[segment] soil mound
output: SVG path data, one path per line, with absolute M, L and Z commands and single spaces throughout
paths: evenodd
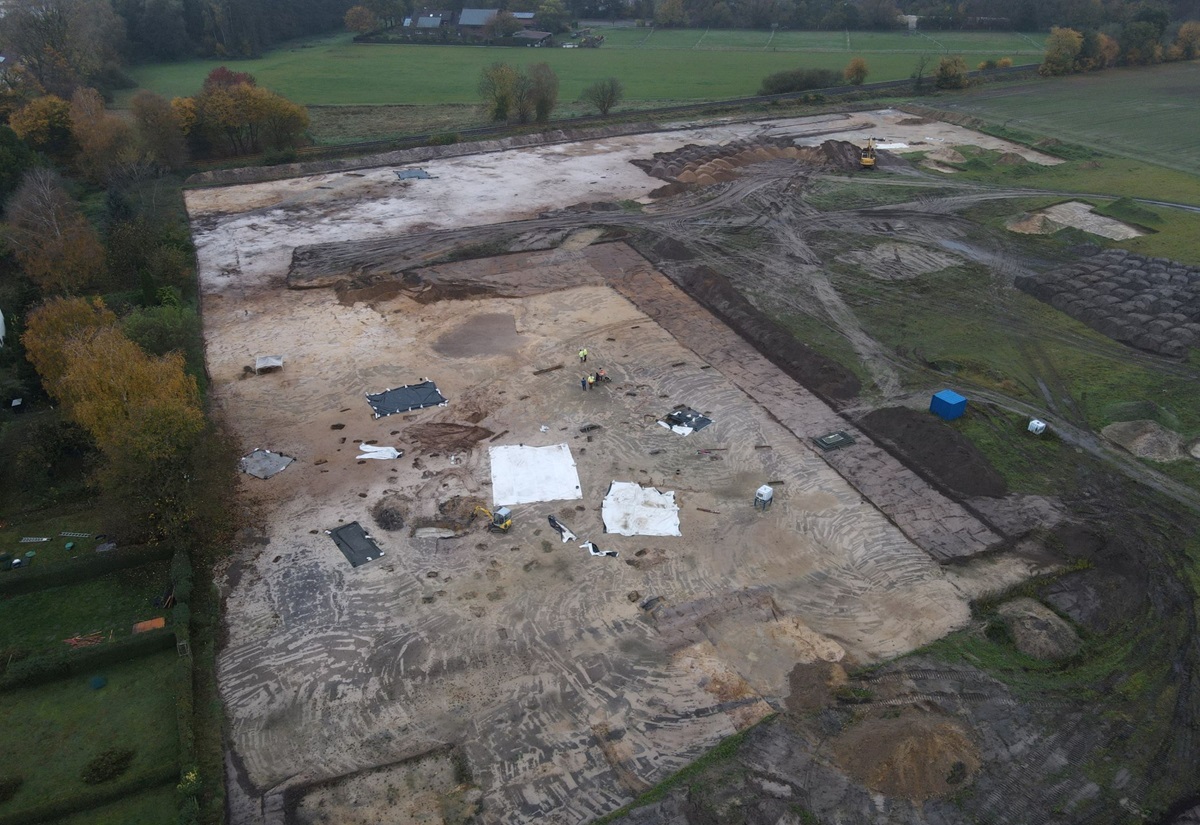
M 1056 661 L 1071 657 L 1079 651 L 1081 641 L 1071 626 L 1046 607 L 1030 598 L 1019 598 L 1002 604 L 997 611 L 1004 618 L 1015 645 L 1022 653 L 1041 660 Z
M 798 662 L 789 673 L 789 696 L 784 700 L 788 711 L 799 714 L 820 710 L 833 703 L 834 689 L 847 682 L 847 676 L 842 665 L 835 662 L 816 661 L 811 663 Z
M 1177 461 L 1186 457 L 1183 447 L 1183 438 L 1177 433 L 1163 427 L 1154 420 L 1136 420 L 1111 424 L 1101 429 L 1101 434 L 1108 440 L 1138 457 L 1161 462 Z
M 423 450 L 463 451 L 471 449 L 475 444 L 493 435 L 492 431 L 481 427 L 464 424 L 434 422 L 415 425 L 406 432 L 407 436 L 420 444 Z
M 903 460 L 931 483 L 961 497 L 1003 497 L 1007 492 L 1007 484 L 982 453 L 962 434 L 931 414 L 904 407 L 893 407 L 877 410 L 860 419 L 857 424 L 875 440 L 884 442 L 898 452 Z
M 917 802 L 957 791 L 978 770 L 980 763 L 978 750 L 962 726 L 948 718 L 924 713 L 918 713 L 891 719 L 870 718 L 853 725 L 835 738 L 832 743 L 835 763 L 853 778 L 875 791 L 891 796 L 906 798 Z
M 406 502 L 398 496 L 390 495 L 379 500 L 372 509 L 372 515 L 376 523 L 384 530 L 394 531 L 403 529 L 406 525 Z

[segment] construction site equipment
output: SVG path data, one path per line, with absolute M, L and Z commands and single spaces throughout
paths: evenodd
M 769 508 L 773 502 L 773 488 L 768 485 L 762 485 L 756 491 L 754 499 L 754 506 L 756 510 L 760 509 L 765 512 Z
M 876 167 L 876 146 L 874 138 L 869 138 L 866 145 L 861 149 L 860 164 L 862 170 L 874 170 Z
M 505 533 L 511 528 L 513 522 L 511 509 L 507 507 L 501 507 L 493 512 L 482 506 L 477 506 L 474 512 L 485 516 L 489 520 L 487 528 L 490 532 Z

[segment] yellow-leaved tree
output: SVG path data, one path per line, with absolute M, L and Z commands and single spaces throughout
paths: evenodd
M 49 393 L 62 405 L 65 414 L 89 433 L 104 458 L 93 479 L 98 482 L 113 529 L 134 540 L 156 540 L 203 528 L 196 519 L 219 520 L 216 514 L 201 515 L 209 499 L 203 488 L 209 483 L 218 483 L 234 464 L 218 438 L 206 437 L 206 423 L 195 378 L 185 373 L 183 355 L 176 351 L 160 357 L 150 356 L 124 334 L 113 315 L 99 299 L 58 299 L 49 300 L 30 313 L 22 340 Z M 206 469 L 214 459 L 221 466 Z

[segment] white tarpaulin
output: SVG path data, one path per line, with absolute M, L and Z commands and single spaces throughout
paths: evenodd
M 582 495 L 577 468 L 567 444 L 560 444 L 543 447 L 517 446 L 492 446 L 489 451 L 490 455 L 493 501 L 496 507 L 538 502 L 581 499 Z
M 657 536 L 680 536 L 678 509 L 674 491 L 664 493 L 652 487 L 645 488 L 636 483 L 613 481 L 602 505 L 602 518 L 607 532 L 628 536 L 638 535 Z
M 277 355 L 256 356 L 255 370 L 256 374 L 267 371 L 282 369 L 284 361 L 283 356 Z
M 359 446 L 363 452 L 356 457 L 358 459 L 370 459 L 387 460 L 396 459 L 402 456 L 403 452 L 391 447 L 387 447 L 363 443 Z

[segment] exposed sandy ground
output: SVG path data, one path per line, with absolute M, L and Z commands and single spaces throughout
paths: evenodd
M 770 121 L 716 125 L 435 160 L 421 165 L 435 178 L 400 182 L 391 167 L 186 192 L 187 205 L 194 222 L 202 276 L 208 293 L 221 288 L 250 289 L 285 271 L 295 245 L 383 237 L 404 232 L 484 224 L 531 217 L 543 211 L 575 203 L 643 198 L 662 184 L 629 162 L 693 143 L 708 144 L 758 136 L 789 135 L 798 145 L 817 146 L 829 139 L 865 142 L 868 136 L 907 143 L 909 147 L 971 145 L 1017 153 L 1036 163 L 1051 164 L 1060 160 L 1008 142 L 942 122 L 902 125 L 912 118 L 896 109 Z
M 1050 234 L 1068 226 L 1076 228 L 1099 236 L 1117 240 L 1124 240 L 1138 237 L 1146 233 L 1124 222 L 1095 213 L 1093 208 L 1090 204 L 1074 201 L 1055 205 L 1009 221 L 1006 227 L 1012 231 L 1027 234 Z
M 968 599 L 1019 580 L 1031 572 L 1019 559 L 983 559 L 952 571 L 937 565 L 775 417 L 612 289 L 596 285 L 605 247 L 560 252 L 526 275 L 551 290 L 523 298 L 416 303 L 401 295 L 347 306 L 330 290 L 281 289 L 291 250 L 298 244 L 514 218 L 577 202 L 640 196 L 658 184 L 626 160 L 689 141 L 726 139 L 765 125 L 742 125 L 426 163 L 437 179 L 398 184 L 390 170 L 187 193 L 199 251 L 212 395 L 246 448 L 264 447 L 297 457 L 297 462 L 269 482 L 245 477 L 242 495 L 260 511 L 269 547 L 240 550 L 224 589 L 228 641 L 217 663 L 238 772 L 230 787 L 233 822 L 283 822 L 280 791 L 396 762 L 447 744 L 461 749 L 483 794 L 482 822 L 583 822 L 609 811 L 779 705 L 790 691 L 787 675 L 798 661 L 867 662 L 904 653 L 964 624 Z M 490 501 L 488 444 L 570 444 L 580 471 L 584 500 L 518 507 L 515 529 L 504 537 L 476 530 L 458 539 L 421 538 L 377 528 L 370 508 L 386 495 L 409 506 L 408 518 L 436 519 L 439 505 L 471 498 Z M 599 503 L 611 480 L 632 480 L 677 492 L 682 538 L 625 538 L 601 533 Z M 450 406 L 373 420 L 363 393 L 427 378 L 436 380 Z M 364 794 L 386 792 L 387 771 L 309 798 L 330 821 L 354 821 Z M 378 537 L 385 558 L 353 570 L 323 531 L 356 519 Z M 416 433 L 428 424 L 457 424 L 499 434 L 454 456 Z M 715 425 L 688 438 L 675 437 L 653 420 L 679 402 L 713 415 Z M 614 377 L 614 385 L 583 393 L 574 352 L 583 344 Z M 547 528 L 548 512 L 621 558 L 593 558 Z M 400 460 L 355 462 L 356 439 L 404 448 Z M 279 373 L 244 378 L 243 367 L 266 352 L 285 354 L 288 365 Z M 753 490 L 766 480 L 777 484 L 776 505 L 764 515 L 749 507 Z M 443 801 L 460 792 L 440 773 L 424 790 Z

